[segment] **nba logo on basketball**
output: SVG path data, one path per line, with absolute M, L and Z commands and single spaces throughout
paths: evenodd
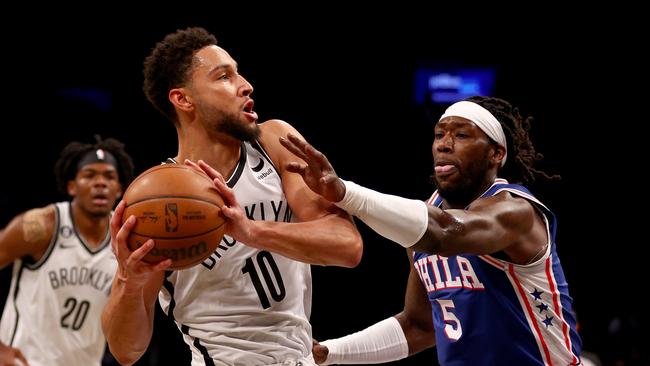
M 174 232 L 178 231 L 178 209 L 176 203 L 167 203 L 165 206 L 165 224 L 166 232 Z
M 122 217 L 123 223 L 132 215 L 139 219 L 128 237 L 128 248 L 134 251 L 150 238 L 155 240 L 154 247 L 141 259 L 148 263 L 156 263 L 168 258 L 174 263 L 166 269 L 173 270 L 184 269 L 198 264 L 216 250 L 223 238 L 225 227 L 225 218 L 220 211 L 225 203 L 215 188 L 213 181 L 206 174 L 196 171 L 188 166 L 177 164 L 166 164 L 153 167 L 139 175 L 128 187 L 123 198 L 126 204 Z

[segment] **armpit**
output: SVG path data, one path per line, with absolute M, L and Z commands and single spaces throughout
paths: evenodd
M 38 208 L 27 211 L 23 216 L 23 234 L 25 242 L 33 243 L 45 240 L 47 239 L 48 232 L 47 227 L 47 216 L 50 211 L 46 206 L 45 208 Z

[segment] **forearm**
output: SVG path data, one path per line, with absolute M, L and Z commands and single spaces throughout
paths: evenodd
M 254 221 L 251 243 L 245 243 L 258 248 L 268 250 L 305 263 L 323 265 L 333 265 L 347 267 L 355 267 L 359 262 L 362 255 L 362 240 L 353 223 L 345 213 L 339 214 L 329 214 L 321 218 L 304 222 L 288 223 L 283 223 L 267 221 Z
M 425 323 L 410 319 L 403 312 L 395 316 L 403 330 L 408 346 L 408 354 L 411 355 L 418 353 L 424 350 L 435 346 L 435 333 L 432 321 L 430 319 Z M 431 311 L 428 308 L 427 311 Z
M 145 352 L 151 339 L 153 328 L 153 315 L 155 302 L 151 304 L 146 304 L 144 298 L 142 289 L 130 289 L 116 277 L 114 282 L 109 300 L 102 314 L 102 327 L 111 352 L 120 363 L 129 365 L 135 363 Z
M 328 350 L 328 355 L 325 364 L 358 364 L 381 363 L 398 360 L 407 357 L 409 353 L 409 347 L 403 330 L 400 324 L 395 317 L 391 317 L 377 323 L 361 331 L 339 338 L 321 342 L 321 345 L 326 346 Z
M 346 193 L 342 201 L 335 203 L 349 213 L 357 217 L 381 235 L 407 248 L 418 242 L 422 237 L 427 229 L 428 217 L 427 207 L 424 202 L 381 193 L 358 185 L 352 182 L 344 181 L 346 188 Z

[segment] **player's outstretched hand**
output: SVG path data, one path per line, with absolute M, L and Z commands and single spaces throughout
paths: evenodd
M 306 163 L 292 162 L 286 164 L 286 169 L 291 172 L 300 174 L 307 185 L 311 190 L 332 202 L 339 202 L 344 198 L 346 189 L 344 184 L 337 175 L 326 156 L 311 145 L 305 141 L 292 134 L 288 134 L 286 138 L 280 137 L 279 140 L 284 147 Z

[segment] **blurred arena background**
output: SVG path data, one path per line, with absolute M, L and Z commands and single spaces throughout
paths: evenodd
M 240 71 L 254 86 L 255 107 L 261 121 L 276 117 L 290 122 L 312 143 L 326 153 L 342 177 L 379 190 L 421 200 L 430 196 L 432 122 L 447 105 L 430 99 L 432 92 L 478 91 L 509 100 L 535 119 L 532 129 L 533 141 L 546 158 L 539 166 L 564 178 L 560 182 L 530 186 L 559 218 L 558 247 L 577 312 L 584 349 L 597 355 L 605 365 L 649 365 L 647 328 L 650 324 L 641 296 L 648 276 L 641 265 L 649 252 L 638 210 L 644 210 L 638 183 L 644 169 L 640 126 L 648 118 L 635 112 L 637 91 L 648 68 L 640 59 L 634 42 L 635 26 L 610 27 L 606 17 L 587 19 L 580 14 L 557 14 L 534 22 L 530 12 L 508 18 L 466 17 L 453 12 L 407 8 L 355 14 L 334 9 L 292 9 L 305 14 L 256 17 L 215 5 L 213 10 L 198 6 L 189 13 L 167 11 L 169 15 L 135 14 L 129 9 L 94 10 L 76 9 L 87 15 L 40 18 L 25 16 L 21 27 L 2 25 L 4 77 L 4 127 L 2 153 L 6 163 L 0 184 L 0 226 L 21 211 L 65 198 L 57 193 L 52 167 L 61 149 L 72 139 L 91 140 L 93 134 L 121 139 L 134 159 L 137 174 L 176 153 L 174 128 L 146 102 L 142 92 L 142 61 L 156 41 L 177 28 L 201 25 L 214 33 L 239 64 Z M 364 259 L 356 269 L 313 267 L 314 281 L 312 321 L 315 339 L 342 336 L 401 311 L 409 265 L 404 250 L 373 233 L 359 222 L 365 243 Z M 179 365 L 188 357 L 176 328 L 158 316 L 150 350 L 137 365 Z M 393 365 L 435 365 L 435 349 Z M 3 300 L 9 285 L 10 268 L 4 268 L 0 282 Z

